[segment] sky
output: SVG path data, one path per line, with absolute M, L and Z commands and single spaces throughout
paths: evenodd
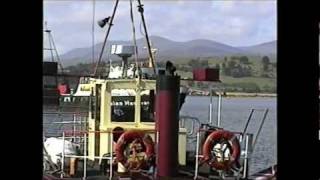
M 186 41 L 196 39 L 207 39 L 212 40 L 233 46 L 248 46 L 270 41 L 276 40 L 277 36 L 277 13 L 275 0 L 198 0 L 141 0 L 144 5 L 144 14 L 147 25 L 149 36 L 160 36 L 175 41 Z M 101 28 L 97 25 L 97 21 L 106 17 L 111 16 L 115 0 L 43 0 L 43 22 L 47 21 L 47 26 L 51 31 L 59 54 L 62 54 L 75 48 L 92 47 L 92 34 L 94 33 L 94 42 L 95 44 L 103 41 L 107 28 Z M 109 40 L 132 40 L 132 30 L 130 18 L 130 4 L 128 0 L 120 0 L 111 31 L 109 36 Z M 137 10 L 137 2 L 133 1 L 133 8 L 136 31 L 136 38 L 142 38 L 141 17 Z M 44 35 L 44 47 L 48 47 L 47 37 Z M 94 31 L 91 28 L 94 22 Z M 92 12 L 95 7 L 95 13 Z

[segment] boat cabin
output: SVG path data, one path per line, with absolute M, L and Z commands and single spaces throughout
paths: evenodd
M 156 80 L 135 78 L 133 79 L 95 79 L 91 78 L 89 83 L 91 91 L 90 96 L 89 114 L 88 155 L 90 160 L 94 160 L 97 157 L 101 157 L 111 152 L 113 144 L 116 143 L 119 134 L 115 133 L 111 133 L 115 130 L 122 130 L 126 131 L 131 129 L 144 131 L 151 136 L 154 142 L 156 142 L 155 137 L 156 132 L 154 110 L 155 112 L 155 98 Z M 186 165 L 186 152 L 187 130 L 184 128 L 179 128 L 179 165 Z
M 57 71 L 57 63 L 55 62 L 43 62 L 43 104 L 46 105 L 58 105 L 59 103 L 59 92 L 57 88 L 58 84 Z

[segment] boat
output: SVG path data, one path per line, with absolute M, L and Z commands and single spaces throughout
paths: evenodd
M 50 61 L 47 59 L 43 61 L 43 93 L 44 105 L 49 106 L 56 106 L 60 104 L 60 102 L 64 102 L 68 101 L 71 102 L 71 95 L 73 94 L 73 90 L 70 86 L 70 82 L 69 82 L 71 77 L 79 78 L 78 76 L 67 74 L 63 66 L 59 55 L 52 35 L 52 31 L 47 27 L 47 22 L 45 22 L 45 26 L 44 31 L 46 38 L 48 42 L 47 48 L 45 45 L 43 49 L 45 53 L 49 50 L 51 57 Z
M 156 148 L 161 136 L 161 130 L 156 128 L 161 118 L 157 115 L 157 111 L 163 113 L 165 107 L 159 106 L 161 100 L 157 98 L 159 78 L 179 78 L 179 76 L 158 75 L 156 79 L 144 79 L 140 78 L 124 79 L 103 79 L 89 78 L 86 84 L 86 89 L 81 89 L 89 91 L 90 103 L 87 118 L 80 129 L 74 127 L 80 121 L 75 121 L 72 128 L 61 132 L 62 137 L 46 137 L 44 144 L 46 157 L 54 157 L 50 160 L 45 157 L 45 173 L 67 179 L 74 178 L 112 178 L 155 179 L 157 166 L 156 160 L 149 160 L 148 152 L 157 159 L 166 157 L 158 156 Z M 177 161 L 179 174 L 175 174 L 175 179 L 185 179 L 234 178 L 249 179 L 248 168 L 250 155 L 254 146 L 252 135 L 246 132 L 231 132 L 221 127 L 214 126 L 212 122 L 202 123 L 195 117 L 186 117 L 180 116 L 178 120 L 171 117 L 170 121 L 176 121 L 179 127 L 177 131 Z M 171 112 L 167 117 L 173 116 L 178 113 L 181 106 L 179 98 L 185 96 L 188 92 L 179 87 L 174 92 L 179 94 L 175 99 L 170 97 L 172 103 L 176 103 L 175 111 Z M 216 161 L 223 162 L 235 158 L 238 163 L 230 163 L 230 169 L 209 164 L 213 159 L 211 150 L 215 151 Z M 220 152 L 224 145 L 212 145 L 214 141 L 220 142 L 225 133 L 229 134 L 225 142 L 230 148 L 225 154 Z M 131 151 L 135 140 L 137 140 L 141 151 L 139 156 L 134 157 Z M 187 143 L 196 142 L 196 150 L 191 152 L 186 149 Z M 145 166 L 135 165 L 129 166 L 130 163 L 134 164 L 145 163 Z M 251 119 L 248 119 L 246 126 L 247 127 Z M 55 165 L 55 169 L 47 168 Z M 230 153 L 236 150 L 237 154 Z M 188 122 L 192 126 L 187 127 Z M 54 146 L 49 144 L 55 142 Z M 171 124 L 166 128 L 170 129 Z M 148 165 L 149 161 L 154 162 Z M 118 159 L 122 159 L 119 163 Z
M 204 81 L 212 83 L 211 87 L 217 86 L 221 83 L 218 69 L 197 69 L 193 71 L 193 79 L 182 79 L 175 71 L 174 64 L 168 61 L 165 69 L 156 69 L 149 41 L 146 33 L 147 44 L 149 48 L 149 65 L 144 67 L 140 66 L 135 63 L 129 68 L 127 58 L 136 54 L 136 45 L 114 45 L 112 53 L 122 57 L 122 67 L 113 67 L 108 77 L 104 78 L 97 76 L 82 78 L 74 95 L 80 97 L 88 97 L 87 112 L 72 112 L 73 121 L 50 122 L 50 124 L 59 126 L 70 125 L 60 129 L 55 137 L 44 133 L 43 152 L 44 156 L 43 173 L 43 179 L 151 179 L 257 179 L 258 175 L 254 177 L 249 175 L 250 163 L 250 158 L 268 113 L 268 109 L 264 109 L 264 114 L 254 139 L 252 134 L 247 132 L 247 128 L 252 121 L 252 116 L 258 109 L 251 110 L 243 131 L 235 132 L 221 127 L 221 102 L 218 107 L 218 124 L 213 123 L 212 89 L 210 92 L 210 116 L 207 122 L 203 123 L 196 117 L 180 115 L 180 110 L 183 105 L 189 89 L 186 85 L 190 81 Z M 143 6 L 139 0 L 138 10 L 143 18 Z M 194 149 L 190 151 L 187 148 L 187 144 L 194 144 Z M 114 14 L 108 20 L 111 25 Z M 59 111 L 59 117 L 63 117 L 63 112 Z M 218 92 L 220 103 L 222 96 Z M 272 177 L 275 173 L 273 167 Z

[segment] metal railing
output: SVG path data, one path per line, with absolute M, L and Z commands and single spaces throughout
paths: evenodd
M 222 101 L 222 93 L 220 92 L 218 93 L 216 94 L 218 95 L 214 95 L 218 97 L 217 102 L 217 115 L 216 126 L 220 127 L 221 125 L 221 117 Z M 214 97 L 213 93 L 213 89 L 210 89 L 210 97 L 209 112 L 208 123 L 211 125 L 213 125 L 213 95 Z
M 241 147 L 245 148 L 241 150 L 241 154 L 240 158 L 244 160 L 242 169 L 243 170 L 242 174 L 242 178 L 246 178 L 248 177 L 249 169 L 249 165 L 250 155 L 254 150 L 261 131 L 267 116 L 269 109 L 268 108 L 266 109 L 251 109 L 249 116 L 247 120 L 243 131 L 241 132 L 233 132 L 237 137 L 241 145 Z M 198 175 L 199 165 L 199 158 L 203 158 L 203 155 L 199 154 L 200 144 L 200 133 L 203 132 L 212 132 L 216 130 L 214 129 L 221 129 L 220 125 L 221 121 L 222 120 L 218 118 L 221 118 L 221 115 L 218 115 L 218 117 L 217 122 L 218 122 L 216 127 L 211 125 L 212 123 L 211 119 L 209 119 L 209 124 L 208 124 L 212 129 L 206 129 L 202 128 L 202 127 L 197 130 L 196 139 L 196 152 L 195 159 L 196 157 L 194 179 L 197 179 Z M 253 138 L 253 134 L 247 132 L 248 127 L 252 119 L 253 114 L 257 111 L 264 111 L 263 116 L 255 137 L 256 138 Z M 241 169 L 239 169 L 238 175 L 240 175 L 240 173 Z M 221 103 L 220 101 L 220 105 L 217 106 L 219 110 L 219 106 L 221 107 Z M 208 117 L 212 118 L 212 114 Z M 201 126 L 206 124 L 200 124 Z M 210 103 L 212 104 L 212 100 Z M 212 107 L 211 105 L 210 108 Z
M 65 129 L 60 129 L 58 133 L 62 134 L 63 143 L 67 139 L 73 140 L 73 142 L 78 143 L 83 146 L 83 156 L 70 155 L 66 155 L 64 152 L 65 148 L 63 146 L 62 156 L 61 171 L 61 177 L 65 176 L 64 175 L 64 162 L 65 158 L 79 158 L 84 160 L 83 173 L 83 178 L 86 178 L 87 174 L 87 161 L 88 157 L 87 152 L 87 143 L 88 133 L 109 133 L 108 138 L 111 139 L 109 147 L 111 148 L 110 152 L 108 156 L 93 156 L 94 159 L 105 160 L 109 160 L 110 162 L 109 179 L 112 179 L 113 173 L 112 167 L 114 158 L 113 155 L 113 145 L 112 140 L 114 131 L 87 131 L 87 112 L 73 113 L 75 112 L 45 112 L 44 115 L 50 115 L 55 114 L 60 118 L 64 115 L 69 115 L 70 120 L 54 122 L 50 122 L 50 124 L 55 125 L 66 125 L 68 124 L 73 125 L 69 131 L 65 131 Z M 248 118 L 243 131 L 241 132 L 235 132 L 239 140 L 244 148 L 241 152 L 242 152 L 241 158 L 244 159 L 242 176 L 244 178 L 248 177 L 248 168 L 249 163 L 250 155 L 253 151 L 267 116 L 269 109 L 251 109 L 251 111 Z M 198 176 L 199 162 L 199 158 L 204 157 L 199 153 L 200 145 L 200 132 L 209 132 L 213 130 L 202 129 L 200 120 L 198 118 L 190 116 L 180 116 L 179 123 L 179 128 L 185 128 L 190 127 L 190 129 L 187 133 L 187 138 L 196 138 L 196 156 L 195 154 L 196 162 L 194 176 L 195 180 Z M 255 111 L 264 111 L 264 114 L 255 137 L 253 140 L 252 135 L 246 132 L 250 123 L 253 115 Z M 158 133 L 153 130 L 152 131 L 155 135 L 155 142 L 158 142 Z M 220 122 L 219 119 L 222 115 L 219 115 L 217 120 Z M 221 129 L 219 126 L 215 129 Z M 66 132 L 69 132 L 67 135 Z M 221 101 L 220 104 L 221 107 Z M 156 147 L 157 150 L 157 144 Z
M 250 156 L 250 155 L 252 152 L 252 143 L 251 138 L 252 140 L 252 134 L 246 133 L 248 134 L 243 134 L 240 132 L 231 132 L 235 134 L 240 143 L 244 145 L 244 148 L 241 148 L 241 152 L 240 159 L 244 159 L 242 160 L 244 161 L 242 167 L 237 170 L 237 174 L 235 178 L 240 178 L 241 175 L 243 179 L 248 177 L 248 173 L 249 165 L 248 167 Z M 212 132 L 216 130 L 208 129 L 204 129 L 202 128 L 197 131 L 196 140 L 196 148 L 195 161 L 194 178 L 195 180 L 198 178 L 199 170 L 199 166 L 202 165 L 199 161 L 203 156 L 204 155 L 200 154 L 200 139 L 201 133 L 210 132 Z M 219 171 L 219 176 L 223 178 L 224 176 L 224 174 L 220 172 Z M 242 138 L 245 137 L 244 139 Z M 242 173 L 240 172 L 243 171 Z
M 108 130 L 106 131 L 63 131 L 62 136 L 63 144 L 65 144 L 65 140 L 67 139 L 68 135 L 74 135 L 74 133 L 79 135 L 83 135 L 84 137 L 84 146 L 82 155 L 66 155 L 64 146 L 63 145 L 62 154 L 61 173 L 60 177 L 63 178 L 65 173 L 64 172 L 64 164 L 65 158 L 77 158 L 82 159 L 84 160 L 83 167 L 83 174 L 82 178 L 85 179 L 87 178 L 87 159 L 91 158 L 96 159 L 98 159 L 100 163 L 103 160 L 109 160 L 110 163 L 109 168 L 109 174 L 108 178 L 111 180 L 113 176 L 113 161 L 115 158 L 113 154 L 113 134 L 116 133 L 122 133 L 126 131 L 118 131 Z M 110 139 L 109 144 L 110 150 L 109 148 L 109 153 L 105 154 L 101 156 L 88 156 L 87 153 L 87 149 L 88 143 L 87 145 L 88 140 L 87 140 L 89 132 L 90 133 L 107 133 L 108 135 L 108 139 Z M 148 133 L 152 133 L 157 134 L 159 133 L 154 130 L 143 130 L 143 132 Z M 155 144 L 157 144 L 158 140 L 156 136 L 155 138 Z
M 108 131 L 104 132 L 98 131 L 63 131 L 62 136 L 63 146 L 62 150 L 61 171 L 60 178 L 63 178 L 65 173 L 64 172 L 64 166 L 65 158 L 76 158 L 83 159 L 83 174 L 82 179 L 86 179 L 87 177 L 87 159 L 90 158 L 92 158 L 87 155 L 87 149 L 88 143 L 87 145 L 88 140 L 87 140 L 89 132 L 90 133 L 108 133 L 108 138 L 113 139 L 113 133 Z M 75 133 L 81 136 L 81 135 L 85 136 L 82 138 L 84 139 L 83 150 L 82 155 L 66 155 L 64 145 L 67 138 L 69 134 L 74 135 L 74 133 Z M 110 161 L 110 165 L 109 178 L 111 180 L 113 175 L 113 158 L 114 160 L 113 153 L 113 143 L 110 143 L 110 150 L 109 156 L 94 156 L 93 159 L 99 159 L 100 161 L 103 159 L 108 160 Z
M 199 129 L 201 125 L 201 123 L 199 119 L 195 117 L 189 116 L 180 116 L 179 119 L 179 127 L 182 128 L 186 128 L 187 130 L 190 129 L 187 133 L 187 135 L 189 138 L 196 137 L 192 135 L 195 135 L 196 129 Z M 188 125 L 190 124 L 186 123 L 188 124 L 185 123 L 188 122 L 192 124 L 189 127 Z
M 256 133 L 255 133 L 256 135 L 253 141 L 253 147 L 252 147 L 254 151 L 254 149 L 256 144 L 259 137 L 261 131 L 266 119 L 267 115 L 269 111 L 269 109 L 267 108 L 265 109 L 251 109 L 249 116 L 246 123 L 243 132 L 242 130 L 242 134 L 246 134 L 248 127 L 252 119 L 252 117 L 254 113 L 255 112 L 260 111 L 264 111 L 263 116 L 258 129 Z
M 76 136 L 75 132 L 78 131 L 82 131 L 87 129 L 88 125 L 88 116 L 87 118 L 88 113 L 86 112 L 63 112 L 57 111 L 59 112 L 52 112 L 48 111 L 43 113 L 43 121 L 44 133 L 45 137 L 60 137 L 62 136 L 62 132 L 66 130 L 67 129 L 72 129 L 75 135 L 72 137 L 68 137 L 69 140 L 71 138 L 73 142 L 77 142 L 80 143 L 81 141 L 81 137 Z

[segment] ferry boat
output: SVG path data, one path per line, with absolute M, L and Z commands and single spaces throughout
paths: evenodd
M 154 56 L 150 53 L 148 67 L 142 67 L 128 68 L 127 58 L 136 53 L 135 46 L 121 45 L 114 45 L 111 52 L 123 58 L 122 66 L 113 69 L 107 78 L 92 77 L 82 78 L 75 94 L 76 97 L 88 97 L 89 101 L 86 112 L 74 112 L 72 121 L 49 122 L 61 126 L 69 124 L 67 128 L 61 128 L 56 137 L 44 133 L 43 152 L 44 156 L 43 179 L 163 179 L 256 179 L 260 178 L 275 179 L 275 166 L 254 176 L 249 174 L 251 156 L 269 110 L 265 109 L 263 118 L 254 139 L 252 134 L 247 132 L 248 125 L 252 122 L 252 116 L 257 109 L 252 109 L 246 122 L 244 130 L 240 132 L 234 132 L 221 127 L 221 115 L 217 124 L 213 124 L 212 90 L 210 90 L 210 116 L 207 123 L 202 123 L 197 117 L 181 116 L 179 112 L 188 93 L 187 81 L 204 81 L 212 83 L 211 87 L 220 84 L 219 71 L 215 69 L 198 69 L 193 71 L 193 79 L 182 79 L 175 72 L 175 67 L 171 62 L 167 62 L 165 69 L 157 69 L 154 65 Z M 139 11 L 143 18 L 143 4 L 138 0 Z M 186 146 L 190 143 L 194 145 L 194 150 L 188 150 Z M 221 102 L 219 104 L 217 113 L 221 113 Z M 147 46 L 151 52 L 146 32 Z M 63 117 L 63 112 L 58 112 L 59 117 Z M 109 23 L 112 24 L 113 15 Z M 223 98 L 219 95 L 219 101 Z

